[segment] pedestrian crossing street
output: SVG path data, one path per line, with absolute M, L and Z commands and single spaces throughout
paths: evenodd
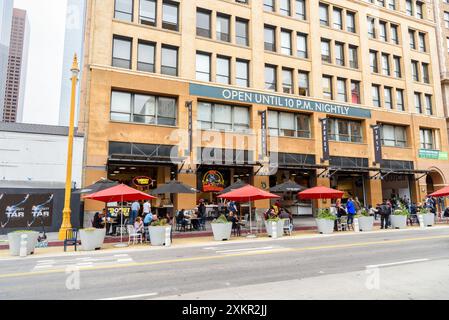
M 33 272 L 46 270 L 45 271 L 57 269 L 63 269 L 68 267 L 73 268 L 83 268 L 112 265 L 130 263 L 134 261 L 128 254 L 114 254 L 116 255 L 97 257 L 92 256 L 86 257 L 82 257 L 67 259 L 53 259 L 39 260 L 36 264 L 32 270 Z

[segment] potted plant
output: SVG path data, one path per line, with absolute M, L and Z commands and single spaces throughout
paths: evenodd
M 434 214 L 430 212 L 428 208 L 421 208 L 419 211 L 418 215 L 421 216 L 422 216 L 424 222 L 424 226 L 433 226 L 435 223 L 435 216 Z
M 9 250 L 11 255 L 15 256 L 19 256 L 20 254 L 21 239 L 22 235 L 26 234 L 27 236 L 27 255 L 33 254 L 36 246 L 38 242 L 39 233 L 34 231 L 28 230 L 20 230 L 8 233 Z
M 81 244 L 81 250 L 88 251 L 98 250 L 101 249 L 102 244 L 103 244 L 106 232 L 105 228 L 100 229 L 94 228 L 84 228 L 86 229 L 81 229 L 80 228 L 79 233 Z
M 279 217 L 272 217 L 274 218 L 270 218 L 265 221 L 265 226 L 268 236 L 274 238 L 278 238 L 283 236 L 283 233 L 284 219 L 280 219 Z
M 171 226 L 172 225 L 168 224 L 167 219 L 159 219 L 159 220 L 152 222 L 150 226 L 148 228 L 151 245 L 156 246 L 161 246 L 170 244 L 171 243 L 166 243 L 167 235 L 167 234 L 170 235 L 171 231 Z
M 217 241 L 229 240 L 231 236 L 232 228 L 232 222 L 229 222 L 226 218 L 226 216 L 222 214 L 217 218 L 212 221 L 211 225 L 213 233 L 214 239 Z
M 367 208 L 362 208 L 359 216 L 358 214 L 356 217 L 358 219 L 359 225 L 359 230 L 362 231 L 370 231 L 373 229 L 374 221 L 374 217 L 369 215 L 369 212 L 365 209 Z
M 316 221 L 319 233 L 324 234 L 329 234 L 333 233 L 336 216 L 335 216 L 331 213 L 329 208 L 319 208 L 317 216 Z
M 404 205 L 401 204 L 399 208 L 395 210 L 394 211 L 390 218 L 391 218 L 391 222 L 392 228 L 401 229 L 405 229 L 407 224 L 407 218 L 409 214 L 408 210 L 406 209 Z

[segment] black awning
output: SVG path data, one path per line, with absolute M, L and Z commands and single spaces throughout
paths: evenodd
M 128 155 L 124 154 L 111 154 L 108 159 L 108 164 L 141 164 L 148 165 L 174 165 L 181 164 L 186 158 L 176 157 L 154 156 Z
M 277 167 L 278 169 L 282 169 L 289 170 L 287 169 L 294 170 L 308 170 L 321 169 L 325 169 L 329 167 L 327 165 L 317 164 L 299 164 L 301 163 L 295 164 L 284 164 L 274 165 L 270 163 L 270 168 L 274 168 Z

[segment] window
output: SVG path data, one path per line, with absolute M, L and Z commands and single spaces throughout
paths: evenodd
M 358 81 L 351 80 L 351 102 L 355 104 L 359 104 L 361 103 L 360 94 L 360 82 Z
M 394 69 L 394 74 L 396 78 L 401 78 L 401 58 L 399 56 L 395 56 L 393 57 Z
M 198 9 L 197 11 L 196 18 L 196 35 L 204 37 L 211 38 L 211 16 L 210 12 Z
M 414 95 L 415 105 L 416 113 L 421 114 L 422 114 L 422 110 L 421 97 L 421 93 L 415 92 Z
M 205 130 L 209 129 L 218 130 L 225 130 L 237 132 L 246 132 L 249 128 L 249 124 L 250 120 L 249 115 L 249 108 L 221 104 L 217 104 L 199 101 L 198 104 L 198 128 Z
M 276 91 L 277 89 L 276 69 L 276 67 L 274 66 L 269 65 L 265 65 L 265 89 L 272 91 Z
M 275 10 L 274 4 L 275 0 L 264 0 L 264 10 L 270 12 L 274 12 Z
M 429 74 L 429 64 L 427 63 L 422 63 L 422 79 L 424 83 L 428 84 L 430 83 Z
M 286 16 L 290 16 L 291 14 L 290 4 L 290 0 L 280 0 L 280 7 L 279 9 L 281 14 Z
M 276 51 L 275 38 L 275 27 L 265 26 L 264 31 L 265 40 L 264 45 L 265 50 L 274 52 Z
M 423 3 L 419 2 L 416 2 L 416 17 L 420 19 L 423 19 Z
M 216 22 L 216 36 L 217 40 L 228 42 L 230 42 L 230 20 L 229 16 L 219 15 L 217 15 Z
M 216 63 L 217 63 L 216 70 L 216 82 L 226 84 L 230 84 L 230 58 L 228 57 L 221 56 L 217 56 Z
M 311 137 L 310 122 L 310 116 L 305 114 L 290 113 L 284 112 L 280 112 L 269 110 L 268 113 L 268 126 L 269 134 L 273 136 L 281 136 L 292 137 L 309 138 Z
M 388 0 L 388 8 L 391 10 L 396 10 L 396 0 Z
M 117 19 L 125 21 L 132 22 L 133 20 L 133 0 L 115 0 L 115 5 L 114 18 Z
M 446 12 L 445 10 L 444 15 L 444 23 L 446 28 L 449 28 L 449 12 Z
M 122 68 L 131 69 L 131 55 L 132 39 L 122 37 L 114 36 L 113 39 L 113 51 L 112 66 Z
M 387 42 L 387 26 L 386 22 L 380 21 L 379 24 L 379 36 L 380 40 Z
M 305 0 L 296 0 L 296 18 L 300 19 L 301 20 L 306 20 L 306 15 Z
M 309 73 L 304 71 L 299 70 L 298 73 L 298 91 L 299 95 L 304 96 L 308 96 L 309 94 Z
M 338 8 L 333 8 L 333 27 L 336 29 L 342 30 L 343 29 L 342 14 L 342 10 Z
M 327 5 L 320 3 L 319 6 L 319 12 L 320 20 L 320 24 L 324 26 L 329 26 L 329 18 L 328 5 Z
M 337 78 L 337 101 L 346 102 L 347 102 L 346 82 L 346 79 L 341 78 Z
M 168 75 L 177 76 L 178 74 L 178 48 L 177 48 L 170 46 L 164 46 L 163 44 L 161 51 L 161 73 L 164 74 Z
M 403 90 L 401 89 L 396 89 L 396 109 L 400 111 L 405 111 L 404 102 L 404 97 Z
M 428 94 L 425 94 L 425 102 L 426 114 L 429 115 L 433 115 L 432 98 L 432 96 Z
M 211 80 L 211 58 L 210 54 L 206 53 L 197 52 L 196 57 L 196 80 L 210 82 Z
M 412 76 L 413 80 L 418 82 L 419 81 L 419 77 L 418 64 L 420 64 L 416 61 L 412 60 L 411 62 L 412 70 Z
M 297 33 L 297 56 L 301 58 L 306 58 L 308 57 L 307 42 L 307 35 L 302 33 Z
M 372 88 L 372 96 L 373 106 L 376 107 L 381 107 L 380 94 L 380 86 L 378 85 L 374 85 L 373 83 Z
M 293 71 L 290 69 L 283 68 L 282 71 L 282 83 L 283 93 L 287 93 L 292 94 L 293 92 Z
M 386 146 L 397 147 L 406 147 L 407 145 L 406 136 L 406 127 L 402 126 L 396 126 L 392 125 L 382 124 L 381 127 L 381 133 L 382 145 Z
M 409 36 L 410 44 L 410 48 L 415 50 L 416 48 L 415 35 L 415 31 L 409 29 Z
M 332 81 L 332 77 L 331 76 L 323 75 L 322 78 L 323 97 L 323 98 L 331 100 L 333 99 Z
M 162 8 L 162 28 L 171 30 L 178 31 L 178 4 L 174 2 L 165 2 L 164 0 Z
M 350 68 L 358 69 L 358 48 L 355 46 L 349 45 L 348 53 L 349 55 L 349 64 Z
M 420 32 L 418 34 L 419 47 L 419 51 L 424 52 L 428 51 L 426 49 L 426 47 L 425 34 Z
M 321 39 L 321 52 L 322 62 L 332 63 L 331 62 L 330 47 L 330 40 L 325 39 Z
M 371 17 L 367 17 L 368 30 L 368 34 L 370 38 L 376 38 L 375 27 L 375 19 Z
M 137 69 L 141 71 L 151 72 L 155 72 L 154 68 L 155 60 L 155 45 L 156 44 L 147 42 L 141 41 L 139 41 L 138 46 L 138 56 Z
M 343 43 L 335 42 L 335 54 L 336 64 L 342 66 L 346 65 L 345 64 L 344 49 L 344 45 Z
M 127 93 L 118 91 L 112 91 L 111 98 L 111 113 L 110 117 L 112 121 L 120 121 L 159 125 L 176 126 L 177 104 L 176 99 L 172 98 L 148 95 Z
M 352 121 L 344 119 L 329 118 L 329 122 L 328 130 L 329 140 L 336 141 L 350 142 L 359 143 L 363 143 L 362 133 L 361 122 L 356 121 Z
M 406 0 L 406 14 L 410 16 L 413 16 L 414 15 L 413 8 L 412 0 Z
M 431 129 L 426 129 L 420 128 L 420 148 L 423 149 L 431 150 L 435 150 L 437 149 L 435 135 L 435 131 Z
M 236 18 L 236 43 L 240 45 L 247 46 L 249 45 L 248 32 L 248 21 L 242 19 Z
M 391 24 L 390 29 L 391 32 L 390 33 L 391 41 L 395 44 L 399 44 L 398 27 L 399 26 Z
M 286 30 L 282 30 L 281 33 L 281 53 L 287 55 L 291 55 L 292 53 L 291 36 L 291 32 Z
M 385 108 L 390 109 L 392 109 L 392 88 L 388 87 L 384 87 L 384 100 Z
M 156 26 L 156 0 L 141 0 L 140 3 L 140 23 L 143 24 L 147 25 Z
M 390 74 L 389 56 L 388 54 L 383 54 L 381 55 L 382 61 L 382 71 L 383 75 L 389 76 Z
M 356 33 L 355 20 L 355 13 L 347 11 L 346 16 L 346 25 L 347 31 L 352 33 Z
M 244 87 L 249 87 L 249 62 L 245 60 L 236 59 L 236 85 Z
M 370 50 L 370 64 L 371 72 L 374 73 L 378 73 L 378 68 L 377 55 L 377 51 L 374 51 Z

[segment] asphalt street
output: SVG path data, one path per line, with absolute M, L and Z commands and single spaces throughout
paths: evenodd
M 417 299 L 449 299 L 449 226 L 424 229 L 394 230 L 312 237 L 220 242 L 192 246 L 115 251 L 44 256 L 0 260 L 0 299 L 216 299 Z

